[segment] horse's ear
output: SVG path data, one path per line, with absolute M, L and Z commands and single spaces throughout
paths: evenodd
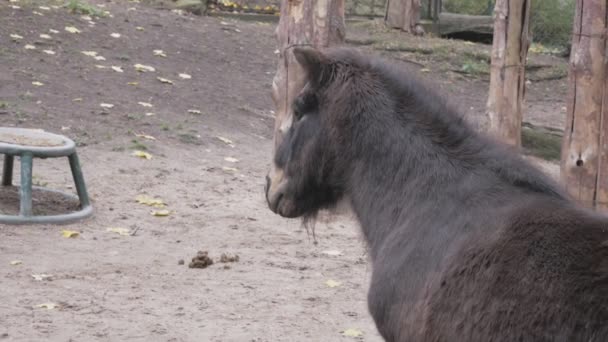
M 299 64 L 304 68 L 307 73 L 310 80 L 316 81 L 320 81 L 320 77 L 322 73 L 323 66 L 327 58 L 318 50 L 313 48 L 294 48 L 293 52 L 296 59 Z

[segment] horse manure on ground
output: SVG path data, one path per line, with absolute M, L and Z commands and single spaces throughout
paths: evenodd
M 238 262 L 240 258 L 239 257 L 237 254 L 222 253 L 220 258 L 220 262 L 223 263 Z
M 191 268 L 205 268 L 213 264 L 213 260 L 208 256 L 208 252 L 206 251 L 199 251 L 196 256 L 191 259 L 193 260 L 189 263 L 188 267 Z

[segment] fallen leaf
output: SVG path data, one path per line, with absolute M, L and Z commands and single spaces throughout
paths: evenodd
M 152 159 L 152 155 L 151 154 L 140 150 L 137 150 L 133 152 L 133 155 L 144 159 L 148 160 Z
M 94 59 L 98 61 L 105 61 L 106 59 L 105 57 L 101 56 L 95 56 Z
M 32 85 L 37 86 L 42 86 L 45 85 L 41 82 L 37 81 L 33 81 L 32 84 Z
M 150 135 L 142 134 L 135 134 L 136 137 L 142 138 L 150 140 L 157 140 L 156 138 Z
M 341 332 L 343 336 L 350 337 L 359 337 L 363 335 L 363 332 L 357 329 L 347 329 Z
M 80 233 L 76 231 L 66 230 L 62 230 L 61 232 L 63 237 L 68 238 L 74 238 L 78 237 Z
M 101 69 L 106 69 L 109 67 L 102 65 L 95 65 L 96 68 Z
M 21 7 L 19 6 L 13 5 L 11 5 L 9 6 L 13 9 L 21 9 Z
M 55 55 L 56 53 L 52 50 L 43 50 L 44 53 L 51 55 Z
M 192 77 L 191 75 L 183 73 L 180 73 L 179 76 L 180 78 L 185 79 L 191 79 Z
M 37 48 L 33 45 L 28 44 L 23 47 L 27 50 L 32 50 Z
M 431 70 L 427 68 L 423 68 L 419 70 L 421 71 L 420 72 L 426 73 L 431 71 Z
M 173 84 L 173 81 L 170 80 L 165 78 L 159 77 L 156 78 L 162 83 L 169 84 Z
M 59 307 L 59 305 L 55 303 L 44 303 L 36 305 L 36 308 L 42 308 L 50 310 L 55 309 Z
M 342 252 L 337 250 L 325 250 L 327 251 L 323 251 L 320 253 L 330 256 L 338 256 L 342 255 Z
M 190 109 L 189 108 L 188 113 L 199 115 L 201 114 L 201 111 L 199 110 L 194 109 Z
M 75 27 L 71 26 L 66 26 L 65 29 L 65 31 L 72 33 L 80 33 L 81 31 Z
M 223 166 L 222 169 L 223 171 L 228 172 L 237 172 L 238 170 L 238 169 L 233 167 L 229 167 Z
M 137 203 L 155 207 L 157 208 L 161 208 L 165 207 L 165 204 L 163 200 L 158 198 L 154 198 L 150 196 L 146 195 L 139 195 L 134 198 L 137 202 Z
M 10 265 L 16 266 L 17 265 L 21 265 L 22 263 L 22 261 L 20 260 L 12 260 L 14 261 L 10 261 Z
M 233 141 L 230 140 L 230 139 L 219 136 L 217 136 L 217 140 L 218 139 L 228 145 L 234 147 Z
M 167 57 L 167 56 L 163 50 L 153 50 L 153 54 L 156 56 L 163 57 Z
M 127 84 L 131 86 L 136 86 L 140 83 L 136 82 L 128 82 Z
M 54 33 L 52 34 L 56 34 L 60 32 L 58 30 L 50 29 L 49 28 L 49 32 Z
M 52 39 L 52 37 L 50 35 L 46 34 L 40 34 L 39 37 L 43 39 Z
M 112 69 L 117 72 L 122 73 L 123 73 L 123 71 L 122 67 L 118 66 L 111 66 Z
M 153 107 L 153 105 L 149 103 L 145 102 L 138 102 L 139 105 L 146 107 Z
M 23 39 L 23 37 L 17 34 L 11 34 L 10 37 L 14 40 L 19 40 Z
M 161 217 L 165 217 L 170 215 L 170 211 L 168 210 L 156 210 L 158 211 L 153 211 L 150 213 L 154 216 Z
M 150 112 L 149 112 L 144 114 L 146 115 L 144 116 L 153 116 L 157 114 Z
M 155 68 L 150 66 L 139 64 L 135 64 L 134 66 L 137 71 L 142 72 L 154 72 L 155 70 Z
M 100 105 L 102 108 L 106 108 L 110 109 L 114 107 L 114 104 L 105 103 L 101 103 Z
M 130 230 L 125 228 L 115 227 L 109 227 L 111 228 L 107 228 L 106 231 L 119 234 L 119 235 L 124 236 L 129 236 L 130 234 Z
M 71 101 L 76 102 L 82 102 L 83 99 L 81 98 L 75 98 Z
M 51 9 L 50 7 L 44 6 L 39 6 L 38 8 L 42 10 L 50 11 Z
M 40 281 L 49 280 L 54 276 L 50 274 L 32 274 L 31 276 L 35 279 L 33 280 Z
M 229 157 L 225 157 L 224 160 L 228 162 L 235 163 L 237 163 L 239 160 L 235 158 Z
M 138 26 L 137 25 L 136 30 L 140 31 L 144 31 L 144 28 L 140 26 Z
M 92 17 L 85 15 L 84 15 L 80 17 L 82 20 L 87 21 L 91 21 L 93 20 Z
M 114 38 L 120 38 L 121 36 L 121 34 L 119 33 L 111 33 L 111 34 L 110 36 Z
M 331 280 L 327 280 L 325 283 L 328 287 L 333 288 L 341 286 L 341 282 L 336 281 L 329 279 Z
M 87 56 L 94 57 L 98 55 L 98 52 L 94 51 L 81 51 L 81 53 Z

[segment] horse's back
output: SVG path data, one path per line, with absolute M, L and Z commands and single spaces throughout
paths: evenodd
M 608 220 L 596 217 L 572 206 L 566 202 L 540 199 L 511 212 L 499 237 L 488 244 L 482 237 L 462 249 L 450 262 L 435 293 L 430 295 L 425 327 L 425 341 L 608 341 Z

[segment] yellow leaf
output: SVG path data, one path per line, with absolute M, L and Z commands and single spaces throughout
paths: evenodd
M 80 33 L 81 31 L 75 27 L 71 26 L 67 26 L 69 27 L 65 27 L 65 31 L 72 33 Z
M 46 280 L 52 278 L 52 275 L 48 274 L 32 274 L 31 276 L 37 281 L 41 281 Z
M 325 283 L 328 287 L 333 288 L 341 286 L 341 282 L 336 281 L 329 279 L 331 280 L 327 280 Z
M 62 230 L 61 232 L 63 237 L 68 238 L 75 238 L 79 236 L 79 232 L 75 231 L 67 230 Z
M 82 102 L 83 99 L 81 98 L 75 98 L 71 101 L 76 102 Z
M 239 160 L 235 158 L 229 157 L 225 157 L 224 160 L 228 162 L 235 163 L 237 163 Z
M 422 68 L 421 70 L 420 68 L 420 72 L 427 73 L 425 72 L 430 72 L 430 69 L 426 68 Z
M 14 40 L 19 40 L 23 39 L 23 37 L 17 34 L 10 34 L 10 37 Z
M 22 263 L 22 261 L 20 260 L 12 260 L 14 261 L 10 261 L 10 265 L 16 266 L 17 265 L 21 265 Z
M 139 195 L 135 197 L 135 199 L 138 203 L 159 208 L 161 208 L 165 206 L 165 202 L 161 199 L 155 198 L 145 195 Z
M 180 73 L 179 76 L 180 78 L 185 79 L 190 79 L 192 78 L 191 75 L 183 73 Z
M 102 108 L 106 108 L 110 109 L 114 107 L 114 104 L 105 103 L 101 103 L 100 105 Z
M 144 28 L 140 26 L 138 26 L 137 25 L 136 30 L 140 31 L 144 31 Z
M 154 72 L 155 70 L 155 68 L 150 66 L 139 64 L 135 64 L 134 66 L 137 71 L 142 72 Z
M 60 32 L 58 31 L 53 29 L 49 29 L 49 32 L 54 33 L 52 34 L 56 34 Z
M 106 231 L 119 234 L 119 235 L 124 236 L 130 236 L 130 230 L 125 228 L 115 227 L 109 227 L 111 228 L 107 228 Z
M 138 104 L 142 105 L 140 106 L 148 107 L 152 107 L 153 105 L 149 103 L 145 102 L 138 102 Z
M 153 116 L 157 114 L 150 112 L 149 112 L 144 114 L 146 115 L 144 116 Z
M 87 56 L 94 57 L 98 55 L 99 54 L 95 51 L 81 51 L 81 53 Z
M 330 256 L 338 256 L 342 255 L 342 252 L 337 250 L 325 250 L 327 251 L 323 251 L 320 253 Z
M 133 155 L 144 159 L 148 160 L 152 159 L 152 155 L 146 152 L 138 150 L 137 150 L 133 152 Z
M 132 86 L 136 86 L 140 83 L 136 82 L 129 82 L 127 84 Z
M 142 134 L 135 134 L 136 137 L 143 138 L 149 140 L 157 140 L 156 138 L 150 135 Z
M 106 59 L 105 57 L 101 56 L 95 56 L 94 59 L 98 61 L 105 61 Z
M 111 37 L 116 38 L 120 38 L 121 36 L 121 34 L 119 33 L 111 33 Z
M 357 329 L 347 329 L 341 332 L 343 336 L 350 337 L 359 337 L 363 335 L 363 332 Z
M 106 69 L 109 67 L 102 65 L 95 65 L 96 68 L 101 69 Z
M 224 167 L 226 166 L 222 167 L 222 170 L 228 172 L 237 172 L 238 170 L 237 168 L 229 167 Z
M 111 66 L 112 69 L 117 72 L 122 73 L 123 73 L 123 69 L 119 66 Z
M 153 50 L 153 54 L 156 56 L 164 57 L 168 57 L 167 56 L 163 50 Z
M 50 55 L 54 55 L 56 54 L 55 51 L 51 50 L 43 50 L 43 52 Z
M 52 37 L 50 35 L 46 34 L 41 34 L 38 36 L 42 39 L 52 39 Z
M 39 6 L 38 8 L 42 10 L 49 11 L 51 10 L 51 8 L 46 6 Z
M 42 308 L 50 310 L 55 309 L 59 307 L 59 305 L 55 303 L 43 303 L 36 306 L 38 308 Z
M 201 111 L 199 110 L 194 109 L 190 109 L 189 108 L 188 113 L 199 115 L 201 114 Z
M 33 45 L 28 44 L 24 46 L 25 49 L 30 50 L 36 49 L 37 48 Z
M 156 78 L 162 83 L 171 84 L 173 84 L 173 81 L 170 80 L 165 78 L 159 77 Z
M 229 139 L 219 136 L 217 136 L 218 139 L 226 144 L 231 146 L 234 147 L 233 142 Z
M 168 210 L 158 210 L 157 211 L 153 211 L 150 213 L 154 216 L 161 217 L 169 216 L 170 215 L 170 211 Z
M 32 81 L 32 85 L 37 86 L 41 86 L 45 85 L 43 83 L 38 81 L 34 81 L 33 83 Z

